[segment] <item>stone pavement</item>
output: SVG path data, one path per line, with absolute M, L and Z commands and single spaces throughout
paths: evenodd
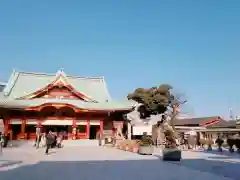
M 161 179 L 168 180 L 189 180 L 194 178 L 196 180 L 208 179 L 215 180 L 228 180 L 239 179 L 240 175 L 240 165 L 239 158 L 234 156 L 230 156 L 200 152 L 183 152 L 183 160 L 180 162 L 163 162 L 160 157 L 160 149 L 155 149 L 156 153 L 152 156 L 143 156 L 129 152 L 122 151 L 110 148 L 98 147 L 66 147 L 62 149 L 52 149 L 50 156 L 45 156 L 43 149 L 36 150 L 32 148 L 27 152 L 25 148 L 19 148 L 6 150 L 0 160 L 21 161 L 21 162 L 14 166 L 0 166 L 0 180 L 11 180 L 17 178 L 15 177 L 25 180 L 43 180 L 47 179 L 56 180 L 67 179 L 72 180 L 76 179 L 91 180 L 143 180 L 147 179 L 152 180 L 157 180 Z

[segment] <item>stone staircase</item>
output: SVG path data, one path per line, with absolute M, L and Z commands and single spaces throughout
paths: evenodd
M 94 147 L 99 146 L 99 144 L 98 140 L 91 140 L 85 139 L 87 140 L 64 140 L 63 143 L 64 146 L 81 146 L 90 147 Z

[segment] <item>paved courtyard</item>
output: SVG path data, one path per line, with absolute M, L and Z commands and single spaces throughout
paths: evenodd
M 13 148 L 5 150 L 3 156 L 0 156 L 0 180 L 11 180 L 17 178 L 25 180 L 43 180 L 47 179 L 70 180 L 78 179 L 89 180 L 136 180 L 157 180 L 161 179 L 168 180 L 177 180 L 181 179 L 186 180 L 190 179 L 199 180 L 205 179 L 218 180 L 222 180 L 239 179 L 240 175 L 240 161 L 239 156 L 212 154 L 201 152 L 183 152 L 183 160 L 180 162 L 163 162 L 160 157 L 159 149 L 155 150 L 155 155 L 151 156 L 140 156 L 140 155 L 114 149 L 101 147 L 66 147 L 62 149 L 52 149 L 50 156 L 45 156 L 43 149 L 35 150 L 31 146 L 28 152 L 23 148 Z

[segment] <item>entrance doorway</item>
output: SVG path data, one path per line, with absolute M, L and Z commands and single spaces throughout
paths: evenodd
M 70 126 L 66 125 L 47 125 L 46 127 L 45 125 L 46 132 L 52 131 L 53 132 L 59 133 L 60 132 L 64 132 L 68 133 L 69 129 Z
M 100 126 L 98 125 L 91 125 L 90 128 L 90 134 L 89 139 L 97 139 L 97 133 L 100 129 Z
M 15 140 L 16 140 L 18 136 L 21 132 L 21 124 L 12 124 L 12 139 Z
M 63 133 L 63 137 L 65 141 L 66 140 L 68 139 L 68 132 L 71 132 L 71 126 L 69 125 L 47 125 L 45 126 L 44 127 L 44 132 L 49 133 L 47 132 L 51 131 L 58 134 L 61 133 Z

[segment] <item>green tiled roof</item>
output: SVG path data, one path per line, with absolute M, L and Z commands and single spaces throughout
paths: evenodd
M 13 72 L 4 90 L 4 95 L 8 98 L 10 99 L 14 99 L 22 97 L 28 95 L 37 91 L 38 90 L 43 88 L 52 82 L 56 79 L 56 74 L 31 73 L 25 72 Z M 99 102 L 103 102 L 110 101 L 111 99 L 110 95 L 107 88 L 105 81 L 103 77 L 95 78 L 87 77 L 83 77 L 67 76 L 66 74 L 67 81 L 78 91 Z
M 51 103 L 70 104 L 79 108 L 93 110 L 129 110 L 136 104 L 136 102 L 130 101 L 125 101 L 121 102 L 112 100 L 108 91 L 104 78 L 77 77 L 64 75 L 67 79 L 68 83 L 70 83 L 77 91 L 82 93 L 94 100 L 98 103 L 90 102 L 86 102 L 81 100 L 63 99 L 49 99 L 39 98 L 31 99 L 27 100 L 19 99 L 18 98 L 31 94 L 45 87 L 52 82 L 57 78 L 56 74 L 26 73 L 28 72 L 13 72 L 3 92 L 0 92 L 0 107 L 11 108 L 25 108 L 37 106 L 42 105 L 47 103 Z
M 49 99 L 37 98 L 39 99 L 23 100 L 0 100 L 0 107 L 11 108 L 25 108 L 37 106 L 48 103 L 49 103 L 70 104 L 79 108 L 91 110 L 130 110 L 134 105 L 135 104 L 131 101 L 120 102 L 118 101 L 103 102 L 97 103 L 87 102 L 79 100 L 58 99 Z

